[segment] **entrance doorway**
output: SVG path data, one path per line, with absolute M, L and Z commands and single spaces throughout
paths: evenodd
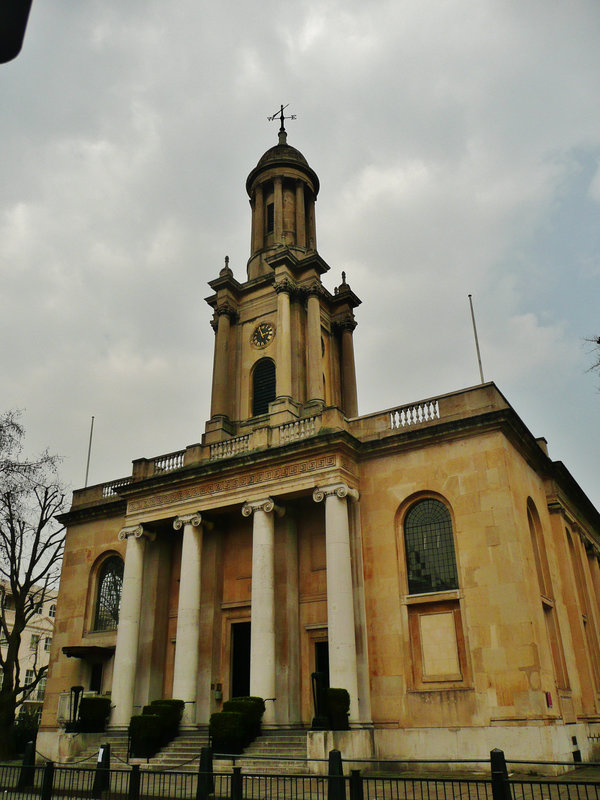
M 329 688 L 329 658 L 328 641 L 315 641 L 315 671 L 322 674 L 323 678 L 322 688 Z
M 250 695 L 250 655 L 251 621 L 234 623 L 231 626 L 231 664 L 230 697 L 244 697 Z

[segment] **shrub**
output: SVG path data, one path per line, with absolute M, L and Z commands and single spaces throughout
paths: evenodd
M 223 712 L 237 712 L 241 714 L 243 718 L 242 722 L 243 726 L 244 744 L 246 745 L 252 742 L 260 733 L 262 716 L 265 710 L 265 704 L 262 698 L 249 696 L 233 698 L 223 704 Z
M 93 697 L 83 697 L 80 702 L 78 728 L 79 732 L 102 732 L 105 730 L 106 722 L 110 714 L 111 706 L 111 700 L 107 697 Z
M 141 714 L 143 715 L 132 716 L 129 727 L 129 734 L 131 742 L 131 755 L 140 758 L 149 758 L 155 755 L 161 747 L 162 732 L 161 717 L 157 714 Z
M 169 742 L 178 734 L 180 721 L 182 717 L 185 704 L 183 700 L 154 700 L 149 706 L 145 706 L 143 710 L 143 714 L 157 715 L 161 718 L 162 738 L 162 742 L 163 746 Z
M 350 698 L 347 690 L 339 688 L 329 688 L 324 690 L 324 695 L 325 709 L 329 722 L 330 730 L 349 730 L 348 716 L 350 705 Z
M 244 730 L 244 718 L 242 713 L 231 711 L 225 711 L 211 714 L 209 728 L 212 741 L 213 751 L 217 753 L 238 754 L 242 752 L 245 743 Z

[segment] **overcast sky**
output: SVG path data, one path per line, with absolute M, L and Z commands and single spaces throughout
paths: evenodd
M 587 372 L 593 358 L 584 338 L 600 334 L 600 3 L 596 0 L 269 0 L 260 2 L 184 0 L 34 0 L 23 50 L 15 61 L 0 66 L 0 270 L 1 409 L 22 408 L 30 452 L 47 448 L 63 456 L 63 476 L 74 487 L 83 486 L 90 420 L 96 416 L 89 484 L 128 476 L 133 458 L 164 454 L 200 440 L 209 411 L 213 335 L 206 297 L 227 253 L 236 279 L 245 281 L 251 223 L 244 180 L 263 152 L 276 142 L 277 125 L 266 120 L 283 102 L 298 119 L 288 123 L 289 142 L 301 150 L 321 180 L 317 219 L 319 253 L 333 267 L 323 280 L 331 291 L 345 269 L 351 287 L 361 298 L 355 340 L 361 414 L 464 388 L 480 381 L 467 298 L 473 294 L 485 377 L 495 382 L 535 436 L 547 436 L 552 459 L 564 461 L 591 499 L 600 507 L 599 377 Z

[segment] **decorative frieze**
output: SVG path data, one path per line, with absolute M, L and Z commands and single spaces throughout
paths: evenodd
M 283 480 L 297 478 L 307 474 L 336 467 L 336 455 L 326 455 L 321 457 L 273 467 L 237 475 L 218 481 L 178 489 L 158 495 L 131 500 L 128 505 L 128 513 L 164 506 L 192 499 L 215 495 L 278 480 Z

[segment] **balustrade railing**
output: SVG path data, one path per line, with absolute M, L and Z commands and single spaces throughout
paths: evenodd
M 317 415 L 313 417 L 302 419 L 289 423 L 280 426 L 280 443 L 283 444 L 315 435 L 317 431 Z
M 389 412 L 391 429 L 394 430 L 406 427 L 411 427 L 425 422 L 429 422 L 440 418 L 439 405 L 438 400 L 431 400 L 399 408 Z
M 233 456 L 239 453 L 248 451 L 250 446 L 250 434 L 215 443 L 210 445 L 210 460 L 216 460 Z
M 166 472 L 175 470 L 183 467 L 184 463 L 185 450 L 182 450 L 157 457 L 153 459 L 154 473 Z
M 132 481 L 132 477 L 120 479 L 107 483 L 103 484 L 102 489 L 102 497 L 105 498 L 119 495 L 118 494 L 118 490 L 123 487 L 129 485 Z

